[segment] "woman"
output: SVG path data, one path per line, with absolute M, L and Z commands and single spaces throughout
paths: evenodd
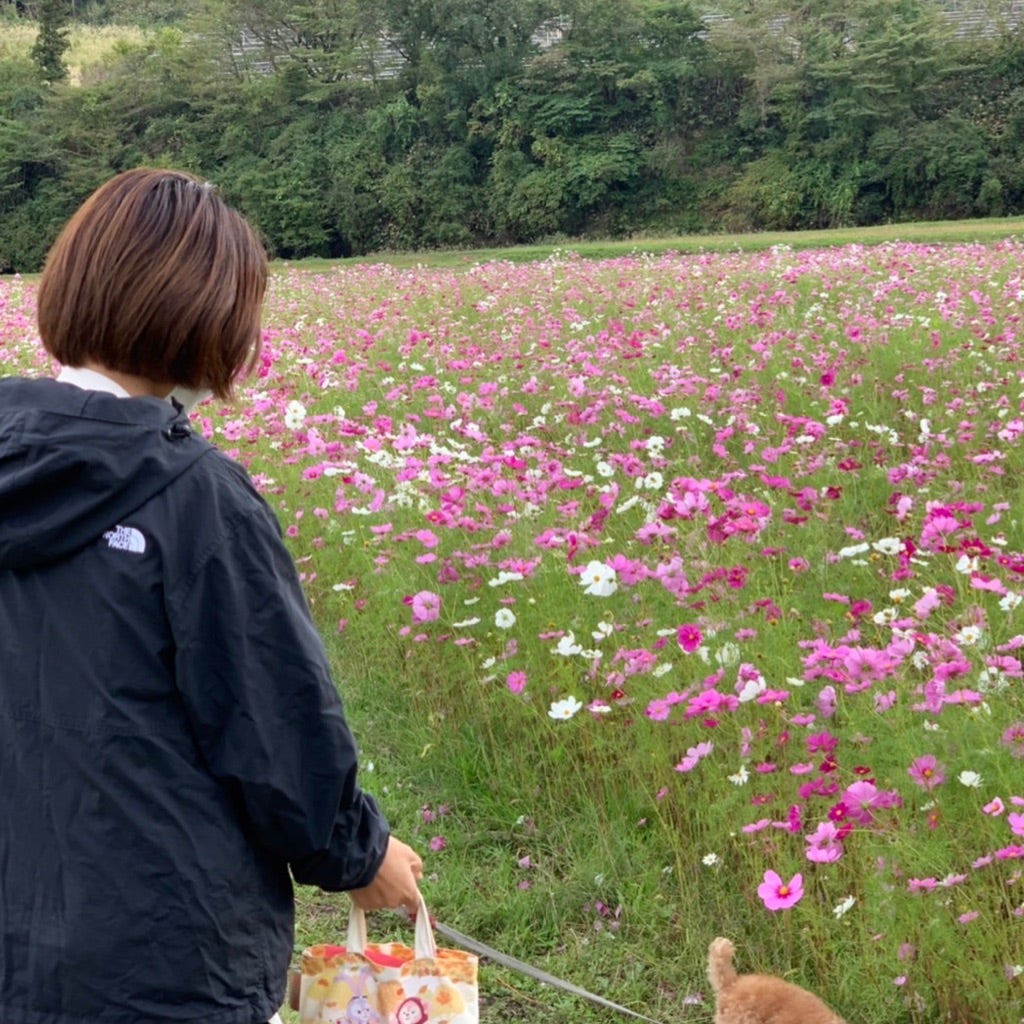
M 64 368 L 57 380 L 0 379 L 0 968 L 0 1019 L 6 1024 L 135 1024 L 163 1021 L 262 1024 L 280 1007 L 293 943 L 293 881 L 349 894 L 365 910 L 403 905 L 415 910 L 423 864 L 413 850 L 392 837 L 376 805 L 357 782 L 357 755 L 324 653 L 274 516 L 243 470 L 190 430 L 186 411 L 169 397 L 207 391 L 223 399 L 258 356 L 267 257 L 251 228 L 210 187 L 181 172 L 141 169 L 119 175 L 96 191 L 69 222 L 51 251 L 38 290 L 39 329 L 45 348 Z

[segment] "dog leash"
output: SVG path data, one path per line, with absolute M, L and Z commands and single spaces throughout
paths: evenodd
M 658 1021 L 623 1006 L 516 958 L 497 950 L 492 947 L 431 918 L 433 929 L 445 938 L 466 950 L 529 977 L 543 984 L 559 989 L 623 1015 L 652 1024 L 661 1024 Z

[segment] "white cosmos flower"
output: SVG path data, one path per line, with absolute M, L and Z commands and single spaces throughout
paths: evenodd
M 567 657 L 581 654 L 583 650 L 582 645 L 577 642 L 573 632 L 569 631 L 567 634 L 560 638 L 556 647 L 552 649 L 552 653 Z
M 494 622 L 496 627 L 502 629 L 507 629 L 512 627 L 516 621 L 516 616 L 509 608 L 500 608 L 495 615 Z
M 738 771 L 732 775 L 728 776 L 728 781 L 737 786 L 741 786 L 746 784 L 749 778 L 749 774 L 747 769 L 745 766 L 741 765 Z
M 550 718 L 557 720 L 566 720 L 571 718 L 580 711 L 583 706 L 581 701 L 572 696 L 570 696 L 558 701 L 552 702 L 548 714 Z
M 728 667 L 734 664 L 738 661 L 740 653 L 738 646 L 730 641 L 726 641 L 715 653 L 714 657 L 716 662 L 723 667 Z
M 663 475 L 657 471 L 651 471 L 642 477 L 638 477 L 635 482 L 636 489 L 641 490 L 659 490 L 663 487 L 664 481 Z
M 712 867 L 718 864 L 720 859 L 716 853 L 712 852 L 705 855 L 702 859 L 702 863 L 707 866 Z
M 982 785 L 983 780 L 979 773 L 969 770 L 965 770 L 960 772 L 957 777 L 959 782 L 964 786 L 968 788 L 978 788 Z
M 871 545 L 874 550 L 882 554 L 889 555 L 899 555 L 904 549 L 904 543 L 897 538 L 887 537 L 874 542 Z
M 606 597 L 615 593 L 617 589 L 617 575 L 615 570 L 599 561 L 593 560 L 588 563 L 580 577 L 580 582 L 584 589 L 584 593 L 593 596 Z
M 467 628 L 477 624 L 481 621 L 479 617 L 473 617 L 453 623 L 453 628 Z
M 502 570 L 497 577 L 488 580 L 488 585 L 492 587 L 496 587 L 508 582 L 520 581 L 524 578 L 522 573 Z
M 870 551 L 870 545 L 866 542 L 861 543 L 844 547 L 839 550 L 838 555 L 841 558 L 853 557 Z
M 838 919 L 845 915 L 856 903 L 855 897 L 849 895 L 832 909 L 832 914 Z
M 307 411 L 304 405 L 296 399 L 288 403 L 285 408 L 284 423 L 289 429 L 296 430 L 302 426 L 306 419 L 307 415 Z
M 955 641 L 962 646 L 973 646 L 977 644 L 982 634 L 981 630 L 978 626 L 970 625 L 962 628 L 954 637 Z
M 763 677 L 759 675 L 755 678 L 746 680 L 738 695 L 738 699 L 740 703 L 746 703 L 755 699 L 767 689 L 767 684 Z
M 1000 609 L 1004 611 L 1011 611 L 1020 605 L 1023 597 L 1019 594 L 1011 591 L 1002 597 L 999 603 Z

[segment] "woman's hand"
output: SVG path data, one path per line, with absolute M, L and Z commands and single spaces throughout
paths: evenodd
M 373 881 L 366 887 L 349 891 L 349 895 L 356 906 L 365 912 L 381 909 L 394 909 L 405 907 L 412 915 L 418 911 L 420 899 L 418 884 L 423 875 L 422 858 L 410 847 L 391 835 L 384 859 Z

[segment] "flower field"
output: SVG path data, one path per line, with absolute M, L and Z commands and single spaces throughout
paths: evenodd
M 285 268 L 271 279 L 261 366 L 233 407 L 200 406 L 194 424 L 249 470 L 283 524 L 372 768 L 365 784 L 379 791 L 399 834 L 425 849 L 428 897 L 455 925 L 545 966 L 659 1019 L 710 1021 L 702 959 L 716 933 L 735 939 L 740 968 L 777 972 L 817 990 L 851 1021 L 1021 1023 L 1024 1005 L 1024 247 L 1011 242 L 987 246 L 887 245 L 584 261 L 566 253 L 528 266 L 497 262 L 456 270 L 344 267 L 316 275 Z M 6 372 L 46 372 L 32 324 L 32 282 L 0 278 L 0 361 Z M 559 1019 L 602 1020 L 564 1005 Z

